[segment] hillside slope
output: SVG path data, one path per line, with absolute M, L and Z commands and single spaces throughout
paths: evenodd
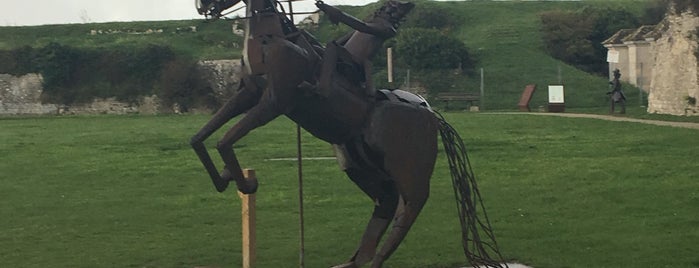
M 538 88 L 530 105 L 535 109 L 547 103 L 547 85 L 562 83 L 566 88 L 566 106 L 573 108 L 603 107 L 607 105 L 606 92 L 608 88 L 607 79 L 580 71 L 549 56 L 542 48 L 539 14 L 544 11 L 557 9 L 566 10 L 575 10 L 585 6 L 624 8 L 638 14 L 648 1 L 621 0 L 611 1 L 574 1 L 479 1 L 447 2 L 417 1 L 416 9 L 429 5 L 446 8 L 459 22 L 444 31 L 463 40 L 477 61 L 474 72 L 467 74 L 459 74 L 451 87 L 439 91 L 457 91 L 478 92 L 480 88 L 480 68 L 484 70 L 485 95 L 482 105 L 489 109 L 515 109 L 521 92 L 527 84 L 537 84 Z M 37 47 L 53 42 L 82 47 L 134 46 L 153 43 L 172 46 L 176 52 L 190 55 L 195 58 L 206 59 L 223 58 L 228 59 L 240 57 L 241 38 L 231 32 L 232 22 L 223 20 L 212 22 L 194 20 L 188 21 L 112 23 L 57 25 L 22 27 L 0 27 L 0 49 L 7 49 L 27 45 Z M 347 27 L 333 26 L 325 18 L 314 32 L 323 44 L 347 31 Z M 377 8 L 377 2 L 363 7 L 342 7 L 348 12 L 362 18 Z M 411 70 L 410 82 L 429 86 L 438 76 L 421 77 L 419 71 Z M 407 83 L 408 69 L 398 68 L 394 75 L 399 83 Z M 629 98 L 629 103 L 638 103 L 636 89 L 626 85 L 625 89 Z M 385 79 L 385 71 L 376 65 L 377 79 Z M 111 30 L 118 30 L 122 33 L 105 33 Z M 197 28 L 196 32 L 188 30 L 193 26 Z M 151 30 L 157 33 L 142 34 Z M 451 72 L 443 75 L 456 76 Z
M 533 83 L 539 85 L 532 101 L 532 107 L 547 105 L 547 85 L 561 83 L 565 85 L 566 107 L 590 107 L 605 106 L 607 101 L 605 94 L 608 90 L 607 78 L 588 74 L 551 57 L 544 51 L 541 39 L 539 14 L 544 11 L 556 9 L 573 10 L 589 5 L 600 7 L 631 8 L 631 12 L 640 12 L 644 2 L 618 1 L 552 2 L 534 2 L 528 1 L 504 2 L 475 1 L 459 3 L 439 3 L 450 5 L 450 9 L 464 19 L 464 23 L 460 24 L 457 34 L 477 56 L 480 60 L 478 68 L 483 68 L 485 73 L 486 105 L 496 108 L 514 108 L 525 85 Z M 470 89 L 479 87 L 477 79 L 473 79 L 465 86 Z M 630 93 L 634 90 L 627 85 L 625 89 Z M 632 103 L 638 103 L 637 100 L 628 100 Z M 633 98 L 638 95 L 626 94 Z
M 174 51 L 201 59 L 230 59 L 239 58 L 242 47 L 241 37 L 232 33 L 232 21 L 224 20 L 211 21 L 199 20 L 182 20 L 180 21 L 151 21 L 77 24 L 7 27 L 0 27 L 0 49 L 5 50 L 24 46 L 41 47 L 53 42 L 75 47 L 86 48 L 106 48 L 118 46 L 144 46 L 148 44 L 165 45 L 172 47 Z
M 433 7 L 450 12 L 446 15 L 458 18 L 456 23 L 442 30 L 464 41 L 471 53 L 477 60 L 474 72 L 460 75 L 449 88 L 437 91 L 455 91 L 480 92 L 480 69 L 484 69 L 484 100 L 482 104 L 487 109 L 515 109 L 521 93 L 527 84 L 537 84 L 538 88 L 530 104 L 533 109 L 547 105 L 547 85 L 563 83 L 566 90 L 566 106 L 577 108 L 606 107 L 608 99 L 605 93 L 609 90 L 607 78 L 588 74 L 549 56 L 544 50 L 540 32 L 540 13 L 551 10 L 577 10 L 587 6 L 602 8 L 624 9 L 639 15 L 650 1 L 617 0 L 613 1 L 469 1 L 450 2 L 416 1 L 416 9 Z M 394 75 L 399 84 L 404 84 L 409 77 L 411 85 L 417 83 L 429 87 L 441 76 L 422 75 L 419 71 L 411 70 L 409 76 L 407 68 L 396 67 Z M 337 37 L 349 29 L 332 25 L 326 20 L 321 20 L 320 29 L 314 31 L 319 39 L 326 40 Z M 377 6 L 374 4 L 363 7 L 345 7 L 346 10 L 360 18 L 367 16 Z M 629 103 L 638 103 L 637 89 L 625 84 L 625 89 L 628 93 Z M 375 66 L 376 79 L 385 80 L 385 71 L 382 66 Z M 442 76 L 453 78 L 455 72 L 443 71 Z M 409 15 L 405 25 L 414 24 L 409 21 L 414 18 Z

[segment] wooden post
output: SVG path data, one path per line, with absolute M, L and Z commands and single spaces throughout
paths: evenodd
M 480 105 L 479 110 L 481 111 L 485 111 L 485 103 L 484 84 L 484 69 L 482 68 L 480 68 Z
M 391 83 L 393 82 L 393 63 L 392 48 L 388 47 L 390 48 L 387 48 L 387 66 L 388 78 L 388 82 Z
M 256 261 L 256 250 L 255 252 L 256 244 L 256 212 L 255 205 L 256 201 L 255 194 L 249 194 L 247 195 L 237 192 L 242 201 L 241 205 L 242 231 L 242 268 L 254 268 Z M 255 170 L 251 169 L 244 169 L 243 172 L 245 179 L 251 179 L 255 178 Z

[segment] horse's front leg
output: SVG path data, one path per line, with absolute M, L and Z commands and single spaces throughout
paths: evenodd
M 263 100 L 256 106 L 249 110 L 247 114 L 229 130 L 219 142 L 217 148 L 225 164 L 224 171 L 221 173 L 222 179 L 229 181 L 232 180 L 236 182 L 238 190 L 245 194 L 255 193 L 257 189 L 258 184 L 256 179 L 245 179 L 241 168 L 233 149 L 233 144 L 242 138 L 252 130 L 269 122 L 281 114 L 272 104 L 270 101 L 264 101 L 269 98 L 263 97 Z
M 221 177 L 211 158 L 203 142 L 221 127 L 231 119 L 241 114 L 259 102 L 262 92 L 250 76 L 246 76 L 241 81 L 239 91 L 220 108 L 209 122 L 198 131 L 190 140 L 190 144 L 198 156 L 208 173 L 217 191 L 222 192 L 228 187 L 229 180 Z

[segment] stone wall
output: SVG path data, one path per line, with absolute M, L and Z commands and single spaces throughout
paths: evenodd
M 198 72 L 202 75 L 204 80 L 208 81 L 210 86 L 216 95 L 217 98 L 223 100 L 228 99 L 237 89 L 239 84 L 238 83 L 241 77 L 242 69 L 241 60 L 211 60 L 207 61 L 203 61 L 199 62 Z
M 36 115 L 49 114 L 125 114 L 134 113 L 145 114 L 178 113 L 178 107 L 163 107 L 156 95 L 142 97 L 135 103 L 118 102 L 115 98 L 97 99 L 90 103 L 67 106 L 55 104 L 41 104 L 42 78 L 40 74 L 29 74 L 18 77 L 6 74 L 0 74 L 0 115 L 17 115 L 32 114 Z M 199 70 L 209 84 L 217 98 L 222 102 L 229 98 L 237 89 L 241 71 L 241 60 L 213 60 L 211 61 L 203 61 L 199 63 Z M 207 113 L 212 111 L 193 107 L 191 111 Z
M 679 15 L 667 15 L 668 28 L 655 43 L 653 48 L 656 57 L 651 82 L 651 89 L 648 99 L 648 113 L 654 113 L 680 115 L 699 115 L 699 107 L 695 104 L 691 106 L 688 102 L 688 98 L 699 98 L 699 76 L 698 61 L 695 53 L 698 48 L 696 31 L 699 26 L 699 17 L 692 13 L 686 12 Z
M 54 114 L 58 112 L 58 106 L 54 104 L 42 104 L 40 99 L 42 91 L 42 77 L 38 74 L 28 74 L 21 76 L 14 76 L 6 74 L 0 74 L 0 115 L 5 114 L 17 115 L 22 114 Z

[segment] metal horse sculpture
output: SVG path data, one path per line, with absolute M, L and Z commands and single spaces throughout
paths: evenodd
M 492 238 L 488 224 L 476 218 L 476 201 L 480 200 L 468 163 L 463 145 L 455 131 L 418 96 L 402 91 L 375 90 L 371 84 L 370 60 L 382 46 L 385 40 L 394 36 L 399 22 L 415 5 L 391 0 L 386 2 L 367 21 L 362 21 L 319 1 L 315 4 L 335 23 L 344 23 L 355 30 L 324 47 L 309 34 L 296 28 L 290 21 L 277 0 L 247 0 L 245 45 L 243 50 L 244 74 L 237 92 L 190 141 L 219 193 L 226 189 L 230 181 L 235 182 L 239 191 L 248 194 L 257 191 L 257 180 L 245 180 L 232 146 L 250 131 L 269 122 L 280 115 L 285 115 L 315 136 L 333 145 L 341 167 L 352 181 L 375 202 L 374 212 L 361 239 L 359 247 L 348 262 L 334 267 L 358 267 L 370 262 L 372 267 L 380 267 L 397 248 L 408 232 L 428 198 L 432 173 L 438 149 L 438 132 L 442 134 L 444 144 L 449 157 L 453 180 L 460 185 L 456 191 L 464 228 L 463 240 L 466 253 L 472 263 L 500 266 L 487 255 L 497 249 L 494 243 L 481 243 L 482 228 Z M 221 138 L 216 147 L 225 165 L 221 173 L 214 165 L 203 142 L 228 121 L 242 113 L 247 113 Z M 199 0 L 197 6 L 200 14 L 216 17 L 224 9 L 236 4 L 241 0 Z M 392 227 L 380 250 L 378 243 L 393 221 Z

